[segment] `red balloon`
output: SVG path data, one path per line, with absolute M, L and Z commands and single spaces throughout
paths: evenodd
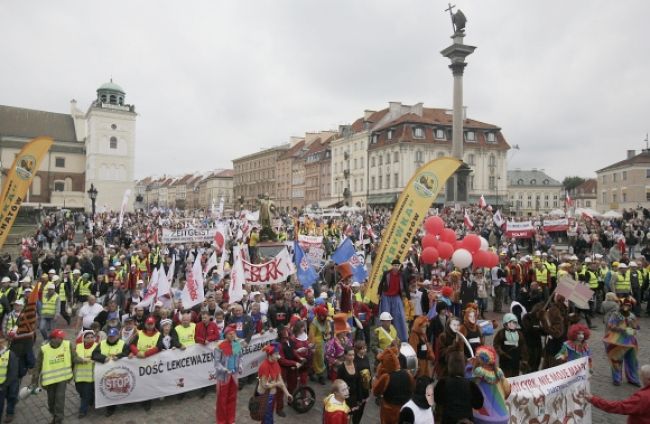
M 421 243 L 423 248 L 424 249 L 428 247 L 437 247 L 438 241 L 435 235 L 430 234 L 426 234 L 422 239 Z
M 424 223 L 424 227 L 427 233 L 434 235 L 439 235 L 444 228 L 444 221 L 438 216 L 431 216 L 426 219 Z
M 488 254 L 488 262 L 487 266 L 492 267 L 497 266 L 499 263 L 499 258 L 497 254 L 493 252 L 487 252 Z
M 437 262 L 439 258 L 439 254 L 438 250 L 434 247 L 425 247 L 421 254 L 421 262 L 425 264 L 434 264 Z
M 481 242 L 480 237 L 474 234 L 467 234 L 463 239 L 462 241 L 463 247 L 473 254 L 479 250 L 481 246 Z
M 473 254 L 473 266 L 476 268 L 487 267 L 490 259 L 489 254 L 490 252 L 480 250 Z
M 454 230 L 448 228 L 444 228 L 440 234 L 440 240 L 448 243 L 453 245 L 457 238 L 456 239 L 456 234 Z
M 442 241 L 438 243 L 438 247 L 437 249 L 439 253 L 440 258 L 449 260 L 452 256 L 454 251 L 452 244 Z

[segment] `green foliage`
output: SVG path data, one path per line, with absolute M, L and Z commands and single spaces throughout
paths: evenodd
M 584 178 L 577 176 L 568 176 L 570 177 L 565 177 L 563 181 L 562 182 L 563 187 L 567 190 L 571 190 L 578 186 L 586 181 Z

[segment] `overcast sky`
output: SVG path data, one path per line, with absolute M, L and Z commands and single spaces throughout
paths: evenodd
M 1 1 L 0 5 L 0 33 L 3 64 L 0 68 L 0 104 L 66 113 L 73 97 L 85 111 L 95 96 L 95 89 L 111 77 L 127 91 L 126 101 L 137 106 L 136 177 L 232 167 L 231 159 L 288 141 L 290 136 L 339 127 L 360 117 L 365 109 L 380 110 L 390 101 L 422 102 L 429 107 L 452 107 L 452 79 L 447 60 L 438 53 L 450 44 L 451 26 L 444 2 L 432 0 L 390 0 L 144 1 Z M 595 170 L 625 158 L 626 149 L 641 149 L 650 126 L 650 33 L 648 1 L 468 1 L 455 2 L 468 17 L 466 44 L 477 46 L 465 73 L 464 100 L 471 118 L 499 125 L 509 143 L 521 147 L 509 154 L 509 169 L 543 168 L 557 180 L 569 175 L 594 176 Z

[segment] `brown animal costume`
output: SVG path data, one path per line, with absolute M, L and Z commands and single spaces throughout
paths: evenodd
M 479 314 L 478 306 L 474 303 L 470 303 L 465 307 L 463 323 L 461 324 L 460 331 L 468 341 L 474 352 L 482 345 L 484 345 L 484 339 L 477 321 Z M 466 358 L 471 357 L 469 350 L 465 345 L 465 354 Z
M 462 353 L 464 350 L 464 343 L 461 337 L 457 335 L 451 326 L 456 326 L 458 331 L 460 330 L 460 322 L 457 317 L 450 317 L 446 323 L 444 332 L 439 335 L 436 345 L 436 374 L 439 380 L 447 375 L 447 358 L 451 352 L 457 351 Z
M 427 334 L 428 320 L 426 316 L 418 316 L 415 320 L 411 329 L 411 333 L 409 339 L 409 343 L 416 353 L 418 360 L 418 369 L 416 377 L 424 376 L 432 378 L 433 367 L 432 364 L 435 359 L 435 355 L 432 347 L 427 338 Z
M 545 313 L 545 316 L 540 320 L 543 329 L 547 336 L 546 345 L 544 351 L 542 368 L 545 369 L 562 364 L 555 357 L 562 347 L 566 337 L 569 319 L 568 310 L 564 302 L 564 297 L 557 295 L 555 300 L 549 307 Z
M 413 377 L 407 370 L 401 369 L 398 356 L 400 351 L 395 347 L 390 347 L 379 354 L 377 358 L 381 363 L 374 383 L 372 387 L 373 394 L 378 397 L 381 396 L 380 419 L 381 424 L 397 424 L 399 420 L 400 409 L 410 398 L 414 389 L 415 381 Z

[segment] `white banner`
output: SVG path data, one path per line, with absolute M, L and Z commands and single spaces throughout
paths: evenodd
M 318 270 L 322 266 L 325 253 L 322 236 L 315 236 L 299 235 L 298 238 L 299 243 L 309 262 L 312 266 Z
M 138 402 L 173 395 L 217 384 L 215 380 L 214 353 L 215 342 L 206 346 L 198 344 L 183 350 L 174 349 L 161 352 L 145 359 L 125 358 L 103 364 L 96 363 L 94 372 L 95 380 L 95 405 L 99 408 L 112 405 Z M 276 331 L 269 331 L 261 335 L 254 335 L 249 346 L 243 349 L 242 363 L 243 367 L 242 377 L 256 373 L 265 355 L 262 348 L 278 337 Z
M 530 238 L 535 233 L 535 229 L 533 225 L 532 221 L 517 222 L 511 221 L 506 222 L 506 237 L 511 238 Z
M 214 228 L 190 228 L 176 229 L 162 228 L 162 243 L 167 244 L 193 243 L 212 242 L 218 229 Z
M 591 406 L 585 399 L 585 394 L 590 392 L 589 375 L 589 363 L 587 358 L 582 358 L 552 368 L 508 379 L 511 385 L 511 393 L 506 402 L 510 413 L 511 421 L 522 424 L 565 422 L 590 424 L 592 421 Z
M 271 261 L 261 264 L 254 264 L 242 259 L 246 282 L 252 284 L 271 284 L 284 281 L 292 274 L 296 272 L 295 266 L 291 256 L 286 249 L 282 249 Z

